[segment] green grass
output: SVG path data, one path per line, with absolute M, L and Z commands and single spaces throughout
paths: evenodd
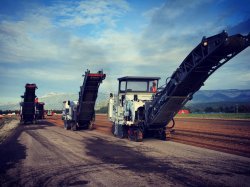
M 207 118 L 224 119 L 250 119 L 250 113 L 237 113 L 239 114 L 233 113 L 214 113 L 210 114 L 206 113 L 207 114 L 178 114 L 177 113 L 176 118 Z

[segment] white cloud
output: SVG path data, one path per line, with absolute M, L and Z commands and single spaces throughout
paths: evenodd
M 98 24 L 102 24 L 104 23 L 110 26 L 115 26 L 116 20 L 117 18 L 121 16 L 125 13 L 130 10 L 130 8 L 127 2 L 122 0 L 118 0 L 114 1 L 110 0 L 105 0 L 101 1 L 97 0 L 92 0 L 90 1 L 83 1 L 77 2 L 58 5 L 57 4 L 51 7 L 51 11 L 55 16 L 60 26 L 66 26 L 77 27 L 86 25 L 91 24 L 95 25 Z
M 203 4 L 198 1 L 193 1 L 182 7 L 183 1 L 177 1 L 168 3 L 159 7 L 154 7 L 144 14 L 149 19 L 149 24 L 143 27 L 139 24 L 137 29 L 124 27 L 119 27 L 119 19 L 125 18 L 131 8 L 127 2 L 122 0 L 112 1 L 104 1 L 92 0 L 90 1 L 77 1 L 59 2 L 51 6 L 34 9 L 26 13 L 22 19 L 8 19 L 0 21 L 0 74 L 1 79 L 6 80 L 10 78 L 26 77 L 26 79 L 49 81 L 53 81 L 59 85 L 66 81 L 76 85 L 81 84 L 83 71 L 88 68 L 92 71 L 96 71 L 103 69 L 107 76 L 106 80 L 102 84 L 101 89 L 108 90 L 117 91 L 117 77 L 132 75 L 145 76 L 160 76 L 164 79 L 172 74 L 172 73 L 199 42 L 204 35 L 208 36 L 220 32 L 224 26 L 221 21 L 217 21 L 219 16 L 215 14 L 214 19 L 209 19 L 206 16 L 202 17 L 196 16 L 204 10 L 199 6 L 205 6 L 207 1 Z M 208 83 L 210 89 L 221 87 L 221 79 L 229 80 L 222 86 L 233 88 L 247 88 L 246 83 L 250 82 L 249 76 L 242 77 L 242 69 L 238 70 L 241 67 L 249 71 L 249 65 L 243 61 L 249 58 L 249 52 L 240 54 L 241 58 L 237 59 L 237 66 L 233 63 L 232 68 L 227 70 L 227 66 L 221 71 L 216 72 Z M 234 72 L 234 78 L 231 77 L 228 72 Z M 13 68 L 13 64 L 18 65 L 18 70 Z M 142 25 L 146 25 L 143 21 Z
M 70 73 L 65 69 L 53 69 L 48 66 L 48 67 L 43 69 L 35 68 L 27 68 L 9 69 L 2 69 L 0 70 L 1 76 L 5 76 L 4 77 L 17 79 L 23 77 L 25 77 L 25 79 L 35 80 L 52 81 L 57 81 L 78 80 L 80 75 L 78 75 L 74 73 Z
M 12 62 L 16 63 L 29 62 L 34 62 L 43 60 L 48 59 L 55 59 L 58 54 L 58 49 L 56 45 L 49 41 L 49 38 L 46 38 L 46 32 L 50 32 L 50 30 L 54 27 L 48 23 L 50 23 L 48 19 L 44 17 L 32 15 L 26 19 L 21 21 L 0 21 L 0 36 L 1 46 L 0 53 L 2 57 L 0 62 Z
M 72 29 L 72 27 L 83 26 L 90 24 L 96 25 L 101 24 L 106 24 L 107 28 L 114 26 L 117 19 L 129 10 L 129 6 L 124 0 L 114 1 L 106 0 L 108 1 L 91 1 L 69 2 L 65 4 L 61 3 L 48 7 L 38 8 L 26 13 L 22 20 L 4 20 L 0 22 L 0 49 L 1 59 L 0 63 L 5 62 L 18 63 L 29 62 L 34 63 L 44 61 L 63 61 L 63 62 L 75 60 L 83 60 L 82 57 L 85 58 L 79 50 L 94 52 L 94 48 L 97 47 L 93 37 L 90 41 L 86 36 L 79 37 L 75 37 L 76 33 Z M 90 56 L 91 52 L 87 55 Z

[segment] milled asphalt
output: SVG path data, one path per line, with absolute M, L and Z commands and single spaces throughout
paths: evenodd
M 250 182 L 250 158 L 243 157 L 182 144 L 168 141 L 163 141 L 152 139 L 147 139 L 142 142 L 132 142 L 125 139 L 120 139 L 94 131 L 68 131 L 45 121 L 35 125 L 20 125 L 12 136 L 7 141 L 0 145 L 0 182 L 1 186 L 101 186 L 207 186 L 249 186 Z

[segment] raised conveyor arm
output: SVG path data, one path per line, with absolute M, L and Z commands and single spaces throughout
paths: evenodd
M 94 108 L 98 93 L 98 89 L 101 82 L 105 79 L 106 75 L 101 71 L 100 71 L 96 73 L 90 73 L 89 69 L 85 72 L 83 84 L 80 88 L 79 97 L 79 102 L 78 100 L 79 105 L 77 111 L 77 120 L 80 126 L 81 125 L 85 125 L 92 121 L 94 116 L 95 112 Z
M 21 121 L 26 122 L 33 122 L 35 114 L 35 97 L 36 99 L 35 91 L 37 88 L 36 84 L 28 84 L 28 82 L 25 86 L 25 91 L 23 96 L 20 96 L 23 98 L 23 102 L 20 103 L 21 107 Z
M 24 102 L 35 102 L 36 94 L 35 96 L 35 91 L 37 88 L 36 84 L 28 84 L 28 82 L 25 86 L 25 92 L 23 98 L 24 98 Z
M 152 102 L 146 105 L 146 122 L 149 126 L 160 125 L 167 125 L 173 118 L 176 114 L 188 101 L 192 99 L 193 94 L 198 91 L 210 75 L 216 71 L 220 67 L 228 61 L 250 45 L 250 34 L 247 36 L 243 36 L 239 34 L 231 36 L 228 36 L 226 32 L 223 32 L 217 35 L 207 38 L 204 37 L 201 42 L 185 59 L 176 71 L 172 75 L 164 88 L 160 89 L 156 94 Z

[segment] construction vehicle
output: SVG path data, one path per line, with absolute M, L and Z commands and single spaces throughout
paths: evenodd
M 41 102 L 36 102 L 35 105 L 35 116 L 36 120 L 38 120 L 45 119 L 44 114 L 45 111 L 44 108 L 45 103 Z
M 52 110 L 48 110 L 47 112 L 47 116 L 53 116 L 53 111 Z
M 28 84 L 28 82 L 25 86 L 25 91 L 23 96 L 21 96 L 22 100 L 20 103 L 20 115 L 21 117 L 20 122 L 25 124 L 26 123 L 36 123 L 35 108 L 35 97 L 36 99 L 35 91 L 37 88 L 36 84 Z
M 166 84 L 158 88 L 159 77 L 126 77 L 118 78 L 119 83 L 118 94 L 114 95 L 112 92 L 110 95 L 108 111 L 109 118 L 113 123 L 112 131 L 115 136 L 122 138 L 127 137 L 131 140 L 137 141 L 141 141 L 144 137 L 151 136 L 157 137 L 163 140 L 166 140 L 166 129 L 170 129 L 174 127 L 174 117 L 178 112 L 193 96 L 204 84 L 208 77 L 210 76 L 219 68 L 250 45 L 250 34 L 243 36 L 239 34 L 230 36 L 224 31 L 223 32 L 208 38 L 204 37 L 202 40 L 184 60 L 181 64 L 166 81 Z M 150 86 L 153 81 L 157 84 L 157 91 L 155 93 L 150 90 Z M 172 125 L 167 125 L 172 121 Z
M 97 99 L 98 91 L 100 84 L 104 80 L 106 76 L 103 72 L 104 71 L 99 71 L 96 73 L 91 73 L 88 69 L 85 73 L 83 83 L 81 87 L 80 88 L 79 97 L 78 101 L 64 101 L 62 120 L 64 120 L 64 125 L 66 130 L 67 129 L 76 130 L 80 128 L 87 129 L 93 126 L 93 124 L 95 120 L 95 108 L 94 110 L 96 99 Z

